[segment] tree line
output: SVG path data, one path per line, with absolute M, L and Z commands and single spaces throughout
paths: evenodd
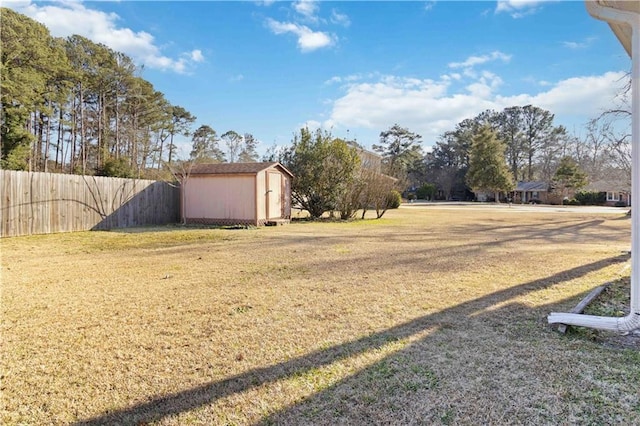
M 470 190 L 511 191 L 518 181 L 538 181 L 547 182 L 561 193 L 570 188 L 579 188 L 589 181 L 610 180 L 630 183 L 630 148 L 627 119 L 628 114 L 623 105 L 606 112 L 586 123 L 582 137 L 570 134 L 564 126 L 554 124 L 554 114 L 537 106 L 510 106 L 501 111 L 487 110 L 472 118 L 461 120 L 453 130 L 445 132 L 438 138 L 431 151 L 425 153 L 421 145 L 422 137 L 396 124 L 380 134 L 380 142 L 372 148 L 382 156 L 385 172 L 401 180 L 407 193 L 413 194 L 422 187 L 421 196 L 448 198 L 454 197 L 463 199 L 473 197 Z
M 0 27 L 1 55 L 0 166 L 8 169 L 133 177 L 152 176 L 177 159 L 177 138 L 192 137 L 193 150 L 190 156 L 208 158 L 214 161 L 254 161 L 258 158 L 255 149 L 257 142 L 252 135 L 229 131 L 219 136 L 213 128 L 205 124 L 192 131 L 192 127 L 197 118 L 182 106 L 172 104 L 146 80 L 140 76 L 142 68 L 136 66 L 130 57 L 79 35 L 62 38 L 52 37 L 45 26 L 10 9 L 1 8 L 2 23 Z
M 339 214 L 342 219 L 354 217 L 357 210 L 362 210 L 363 217 L 367 210 L 374 207 L 378 218 L 395 203 L 397 191 L 403 191 L 407 197 L 418 193 L 423 198 L 448 198 L 472 199 L 477 191 L 496 193 L 495 198 L 514 189 L 518 181 L 544 181 L 560 200 L 585 186 L 590 181 L 605 180 L 630 182 L 629 141 L 624 124 L 616 127 L 616 120 L 628 116 L 616 109 L 588 122 L 582 139 L 570 134 L 563 126 L 554 124 L 554 116 L 551 112 L 532 105 L 508 107 L 501 111 L 487 110 L 472 118 L 463 120 L 452 130 L 442 134 L 430 152 L 424 153 L 422 136 L 396 124 L 381 132 L 377 143 L 372 145 L 373 152 L 367 151 L 356 142 L 332 137 L 327 131 L 302 129 L 289 146 L 272 152 L 265 159 L 279 161 L 296 175 L 292 185 L 294 202 L 318 218 L 328 211 Z M 595 194 L 583 194 L 588 198 Z
M 52 37 L 44 25 L 6 8 L 2 8 L 1 42 L 0 139 L 0 164 L 1 168 L 128 177 L 158 177 L 178 161 L 176 141 L 191 138 L 190 162 L 249 162 L 258 160 L 257 141 L 252 134 L 230 130 L 220 134 L 206 123 L 193 130 L 197 118 L 182 106 L 172 104 L 147 81 L 140 76 L 142 70 L 126 55 L 77 35 L 63 39 Z M 559 169 L 571 163 L 592 181 L 605 179 L 630 180 L 630 146 L 627 133 L 619 131 L 619 121 L 628 119 L 628 109 L 617 107 L 588 123 L 582 138 L 571 135 L 563 126 L 555 125 L 552 112 L 532 105 L 508 107 L 501 111 L 488 110 L 458 123 L 455 128 L 442 134 L 429 152 L 422 148 L 422 137 L 397 124 L 381 132 L 379 141 L 371 147 L 381 157 L 371 156 L 355 142 L 334 138 L 326 132 L 301 130 L 289 147 L 264 155 L 263 160 L 278 160 L 291 169 L 303 188 L 306 170 L 314 170 L 320 188 L 302 190 L 297 201 L 313 211 L 333 211 L 347 217 L 352 215 L 353 206 L 384 206 L 382 201 L 363 202 L 367 197 L 374 198 L 363 182 L 379 180 L 374 186 L 385 187 L 379 193 L 388 195 L 392 188 L 411 191 L 428 186 L 430 196 L 467 198 L 470 189 L 488 185 L 484 181 L 497 178 L 505 189 L 519 181 L 553 181 Z M 487 161 L 498 161 L 497 176 L 483 176 L 489 169 Z M 331 174 L 331 179 L 322 182 L 322 172 Z M 473 170 L 474 157 L 478 166 Z

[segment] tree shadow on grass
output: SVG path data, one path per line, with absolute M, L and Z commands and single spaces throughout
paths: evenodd
M 640 372 L 638 362 L 625 362 L 625 353 L 611 355 L 609 350 L 574 336 L 554 336 L 549 328 L 544 326 L 543 314 L 553 307 L 549 305 L 534 308 L 518 303 L 512 303 L 471 316 L 464 315 L 455 322 L 442 322 L 435 331 L 410 343 L 340 380 L 318 390 L 308 397 L 258 420 L 255 426 L 280 425 L 390 425 L 479 424 L 638 424 L 640 412 L 627 409 L 620 401 L 623 397 L 638 405 L 640 388 L 634 379 Z M 630 379 L 624 380 L 622 372 L 612 375 L 607 369 L 619 370 L 623 365 Z
M 222 398 L 249 390 L 260 386 L 296 376 L 366 352 L 382 348 L 390 342 L 411 338 L 428 330 L 436 330 L 447 324 L 451 327 L 480 315 L 493 307 L 529 293 L 557 285 L 562 282 L 582 277 L 589 273 L 617 263 L 625 262 L 629 256 L 618 256 L 590 263 L 544 278 L 492 293 L 487 295 L 455 306 L 346 343 L 313 352 L 306 355 L 266 367 L 253 369 L 244 373 L 221 380 L 171 394 L 152 397 L 148 401 L 114 411 L 101 414 L 93 418 L 77 422 L 77 425 L 134 424 L 157 421 L 206 406 Z M 272 422 L 285 422 L 288 413 L 284 412 L 272 418 Z

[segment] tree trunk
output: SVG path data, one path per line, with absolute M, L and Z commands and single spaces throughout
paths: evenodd
M 82 83 L 80 83 L 80 135 L 82 163 L 82 174 L 84 175 L 86 174 L 87 152 L 87 145 L 85 129 L 85 108 L 84 103 Z
M 43 160 L 44 162 L 43 168 L 44 172 L 48 172 L 49 153 L 51 141 L 51 116 L 53 112 L 52 109 L 51 100 L 49 100 L 49 107 L 50 115 L 48 116 L 46 130 L 46 136 Z

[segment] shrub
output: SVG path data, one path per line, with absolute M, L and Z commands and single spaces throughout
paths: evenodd
M 402 197 L 400 193 L 400 192 L 393 190 L 387 195 L 387 203 L 388 208 L 393 209 L 398 209 L 402 202 Z
M 437 191 L 436 190 L 436 186 L 432 184 L 426 183 L 421 186 L 421 187 L 417 189 L 416 194 L 418 199 L 428 200 L 432 200 L 434 197 Z
M 96 175 L 99 176 L 115 177 L 124 178 L 135 178 L 136 176 L 134 171 L 127 161 L 123 158 L 110 158 L 105 160 L 102 166 L 96 170 Z
M 568 205 L 574 206 L 578 206 L 581 205 L 580 200 L 579 202 L 576 198 L 572 198 L 568 200 L 564 200 L 563 204 Z
M 627 203 L 624 201 L 620 201 L 622 200 L 618 201 L 613 205 L 616 207 L 627 207 Z
M 602 192 L 594 191 L 580 191 L 575 194 L 575 199 L 579 201 L 581 205 L 604 205 L 606 202 L 606 193 Z

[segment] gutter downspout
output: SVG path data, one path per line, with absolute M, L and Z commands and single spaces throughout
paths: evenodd
M 630 312 L 628 316 L 618 318 L 566 313 L 550 313 L 548 317 L 549 324 L 564 324 L 617 332 L 623 334 L 640 328 L 640 14 L 604 6 L 597 1 L 586 0 L 585 4 L 590 15 L 597 19 L 609 22 L 628 24 L 632 30 L 631 44 L 632 68 L 632 173 L 632 202 L 639 204 L 631 209 L 632 216 L 631 255 L 631 291 Z

